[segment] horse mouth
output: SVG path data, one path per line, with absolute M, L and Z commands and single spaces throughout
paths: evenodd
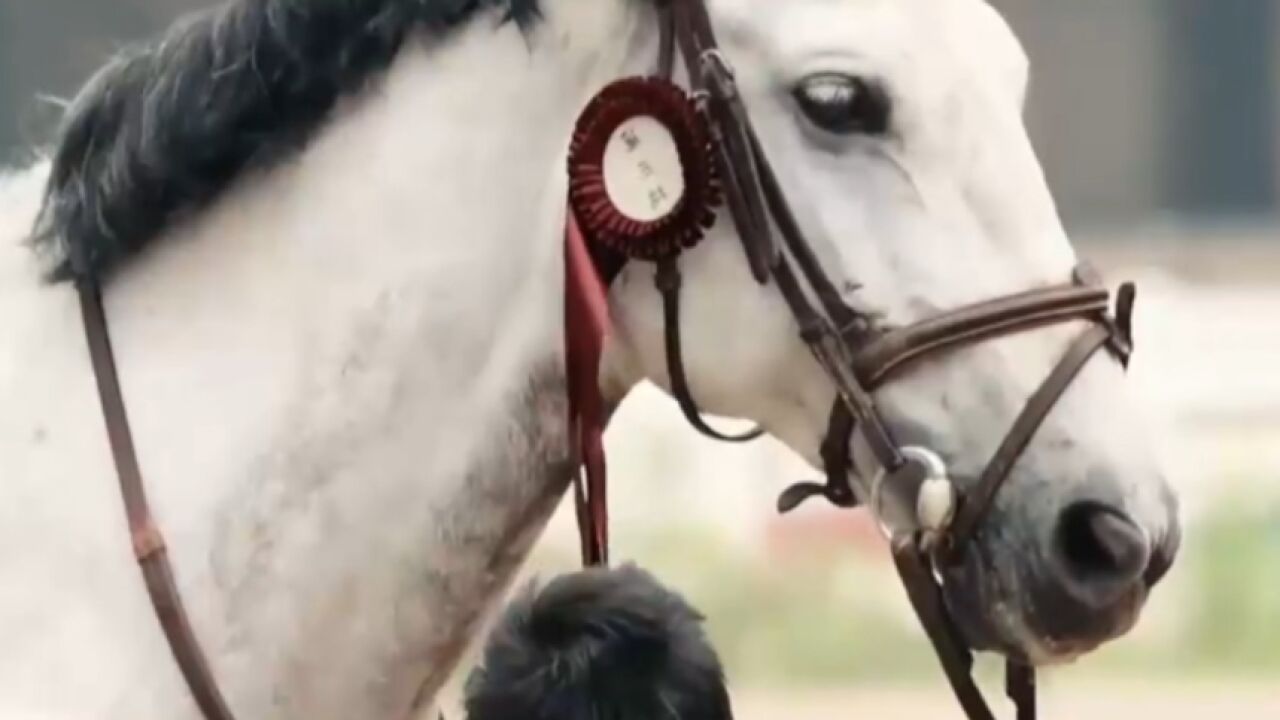
M 1085 605 L 1068 595 L 1046 590 L 1028 577 L 1037 574 L 1015 563 L 996 563 L 983 552 L 975 553 L 963 566 L 948 574 L 945 593 L 946 603 L 958 631 L 973 650 L 998 653 L 1018 663 L 1036 666 L 1051 666 L 1071 663 L 1128 634 L 1139 621 L 1152 587 L 1172 564 L 1171 554 L 1159 553 L 1162 557 L 1143 579 L 1104 605 Z
M 1057 617 L 1046 619 L 1038 609 L 1007 601 L 989 605 L 987 616 L 978 618 L 967 612 L 957 613 L 958 629 L 975 650 L 993 652 L 1021 664 L 1040 667 L 1070 664 L 1127 634 L 1136 624 L 1145 601 L 1145 592 L 1136 592 L 1132 601 L 1124 607 L 1107 612 L 1097 611 L 1090 614 L 1084 625 L 1060 623 Z

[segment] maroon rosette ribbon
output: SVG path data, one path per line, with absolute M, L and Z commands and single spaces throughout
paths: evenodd
M 586 237 L 632 259 L 655 261 L 669 258 L 697 244 L 715 221 L 715 210 L 721 200 L 712 142 L 705 120 L 687 94 L 671 82 L 655 77 L 635 77 L 619 80 L 605 87 L 585 108 L 576 126 L 569 153 L 569 203 Z M 651 221 L 638 220 L 623 213 L 610 198 L 604 175 L 604 156 L 610 140 L 622 124 L 636 117 L 650 117 L 668 129 L 679 154 L 685 190 L 669 214 Z

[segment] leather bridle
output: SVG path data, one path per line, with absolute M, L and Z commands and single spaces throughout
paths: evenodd
M 894 559 L 909 596 L 961 704 L 971 720 L 994 719 L 971 676 L 972 654 L 951 621 L 934 571 L 960 559 L 1010 471 L 1044 419 L 1087 361 L 1104 346 L 1124 364 L 1131 353 L 1130 313 L 1134 296 L 1133 285 L 1121 286 L 1115 317 L 1108 314 L 1109 294 L 1084 267 L 1070 283 L 1009 296 L 952 311 L 900 329 L 886 330 L 847 304 L 820 265 L 793 214 L 752 127 L 729 64 L 720 53 L 704 0 L 657 0 L 662 23 L 658 76 L 671 80 L 678 50 L 685 62 L 700 109 L 712 131 L 720 180 L 753 277 L 761 284 L 774 282 L 793 314 L 803 340 L 838 390 L 823 451 L 827 483 L 794 485 L 778 501 L 783 512 L 816 495 L 844 508 L 861 502 L 850 483 L 850 438 L 860 435 L 882 469 L 877 484 L 891 487 L 909 484 L 936 491 L 942 483 L 954 495 L 955 510 L 915 530 L 897 532 L 890 537 Z M 961 497 L 939 473 L 940 461 L 926 449 L 901 447 L 888 430 L 871 393 L 917 359 L 989 339 L 1081 319 L 1089 324 L 1024 408 L 974 488 Z M 81 245 L 69 244 L 90 357 L 135 554 L 159 622 L 197 706 L 206 720 L 234 720 L 190 623 L 174 580 L 163 537 L 150 510 L 115 362 L 99 283 Z M 714 430 L 703 420 L 684 373 L 679 325 L 680 272 L 675 257 L 658 262 L 657 283 L 664 307 L 667 359 L 673 392 L 689 421 L 701 431 L 720 440 L 748 440 L 760 435 L 728 436 Z M 579 480 L 576 488 L 585 559 L 591 563 L 607 563 L 607 512 L 603 498 L 603 455 L 586 452 L 591 492 Z M 1008 692 L 1017 704 L 1019 720 L 1035 718 L 1034 675 L 1030 667 L 1009 663 Z M 613 276 L 619 268 L 617 257 L 603 261 L 602 275 Z M 598 437 L 603 428 L 603 413 L 595 413 L 588 429 Z M 583 386 L 595 386 L 594 374 Z
M 657 77 L 673 80 L 677 50 L 685 62 L 693 95 L 711 131 L 720 183 L 751 272 L 759 284 L 774 283 L 797 322 L 800 336 L 831 380 L 837 391 L 822 452 L 827 483 L 794 485 L 779 497 L 779 510 L 786 513 L 810 497 L 822 497 L 840 507 L 854 507 L 862 501 L 850 483 L 852 438 L 859 436 L 880 468 L 872 487 L 916 487 L 934 511 L 922 514 L 917 528 L 887 530 L 896 568 L 957 698 L 970 720 L 995 720 L 972 676 L 972 653 L 954 623 L 944 601 L 939 570 L 959 563 L 1015 464 L 1046 417 L 1088 361 L 1104 347 L 1125 366 L 1132 351 L 1131 314 L 1135 293 L 1133 284 L 1121 285 L 1114 315 L 1110 314 L 1110 294 L 1088 266 L 1077 267 L 1071 282 L 1002 297 L 945 312 L 906 327 L 888 329 L 848 304 L 824 271 L 796 219 L 758 139 L 736 85 L 733 69 L 720 51 L 704 0 L 659 0 L 661 28 Z M 1024 407 L 974 486 L 962 494 L 946 477 L 943 461 L 928 449 L 902 446 L 892 436 L 872 393 L 918 360 L 995 338 L 1079 320 L 1088 323 Z M 679 321 L 680 275 L 676 256 L 659 260 L 655 280 L 663 301 L 665 352 L 672 392 L 686 418 L 698 430 L 717 440 L 752 440 L 760 431 L 734 437 L 713 430 L 702 418 L 683 367 Z M 587 489 L 579 478 L 579 523 L 583 532 L 584 559 L 590 564 L 607 561 L 607 536 L 604 525 L 603 481 L 593 482 L 591 462 L 587 462 Z M 1030 665 L 1008 661 L 1006 691 L 1016 705 L 1018 720 L 1035 719 L 1035 674 Z M 624 259 L 609 257 L 601 265 L 606 282 L 617 274 Z

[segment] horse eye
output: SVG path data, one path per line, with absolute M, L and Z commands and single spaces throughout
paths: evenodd
M 888 131 L 890 116 L 890 101 L 886 92 L 881 85 L 856 77 L 839 74 L 822 74 L 806 78 L 793 91 L 793 95 L 804 114 L 818 127 L 833 134 L 848 135 L 852 134 L 881 135 Z

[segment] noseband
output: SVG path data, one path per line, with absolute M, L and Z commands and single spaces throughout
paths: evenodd
M 883 488 L 917 488 L 917 523 L 913 529 L 887 528 L 896 568 L 961 706 L 971 720 L 995 720 L 972 676 L 972 652 L 958 631 L 943 600 L 940 570 L 959 564 L 1011 470 L 1047 416 L 1088 361 L 1103 347 L 1126 367 L 1132 350 L 1130 319 L 1135 293 L 1132 283 L 1121 286 L 1112 316 L 1109 292 L 1087 266 L 1078 267 L 1069 282 L 1002 297 L 949 311 L 901 328 L 887 329 L 849 305 L 824 271 L 798 223 L 748 117 L 731 67 L 720 52 L 704 0 L 659 0 L 661 36 L 656 80 L 671 83 L 678 49 L 688 71 L 696 113 L 709 134 L 715 174 L 754 278 L 761 284 L 775 284 L 797 323 L 800 336 L 837 390 L 822 451 L 827 482 L 793 485 L 778 498 L 779 512 L 788 512 L 809 498 L 820 497 L 847 509 L 874 498 L 860 498 L 849 481 L 853 467 L 849 444 L 859 436 L 878 464 L 872 495 Z M 977 343 L 1058 324 L 1081 321 L 1088 324 L 1026 404 L 974 486 L 961 493 L 947 476 L 943 462 L 927 448 L 905 447 L 894 440 L 872 394 L 918 360 Z M 575 350 L 573 309 L 569 310 L 571 409 L 587 475 L 575 484 L 585 563 L 607 563 L 607 529 L 603 453 L 598 441 L 603 425 L 594 364 Z M 681 349 L 679 252 L 690 243 L 676 243 L 660 255 L 612 252 L 579 228 L 570 208 L 570 243 L 585 242 L 606 285 L 629 259 L 657 261 L 656 284 L 663 302 L 665 351 L 671 390 L 687 420 L 698 430 L 718 440 L 745 441 L 759 436 L 760 431 L 732 437 L 712 429 L 702 418 L 685 373 Z M 1035 677 L 1031 665 L 1009 660 L 1006 693 L 1015 702 L 1018 720 L 1035 719 Z

